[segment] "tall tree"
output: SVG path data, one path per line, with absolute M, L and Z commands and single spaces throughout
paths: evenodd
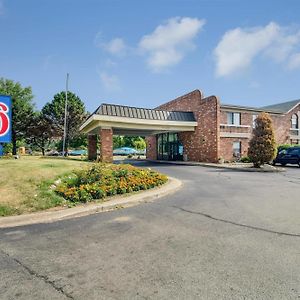
M 15 82 L 11 80 L 3 78 L 0 78 L 0 94 L 9 95 L 12 99 L 12 136 L 13 154 L 16 155 L 17 153 L 17 141 L 28 136 L 28 129 L 32 121 L 34 114 L 34 105 L 32 100 L 33 98 L 31 87 L 27 87 L 23 88 L 19 82 Z
M 76 138 L 79 134 L 79 127 L 83 122 L 86 117 L 85 107 L 83 102 L 78 96 L 71 92 L 68 92 L 68 103 L 67 124 L 66 147 L 67 150 L 71 139 Z M 58 136 L 59 136 L 63 139 L 64 126 L 65 108 L 65 101 L 66 99 L 64 91 L 55 95 L 52 101 L 47 103 L 42 109 L 42 113 L 46 118 L 53 126 Z
M 41 149 L 43 157 L 45 154 L 45 150 L 48 148 L 52 141 L 55 136 L 56 132 L 54 127 L 51 123 L 42 113 L 39 113 L 34 116 L 32 124 L 29 126 L 28 131 L 28 136 L 26 140 L 27 142 L 28 143 Z
M 265 163 L 270 162 L 274 158 L 276 151 L 276 146 L 273 127 L 272 125 L 272 121 L 268 113 L 262 113 L 255 119 L 255 127 L 253 131 L 253 135 L 249 145 L 248 154 L 249 158 L 253 161 L 254 167 L 259 167 Z

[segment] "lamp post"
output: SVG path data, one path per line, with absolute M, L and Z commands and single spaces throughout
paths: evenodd
M 65 110 L 64 123 L 64 127 L 63 144 L 63 156 L 66 156 L 65 150 L 66 146 L 67 127 L 67 121 L 68 105 L 68 85 L 69 77 L 69 73 L 67 73 L 66 82 L 65 100 Z

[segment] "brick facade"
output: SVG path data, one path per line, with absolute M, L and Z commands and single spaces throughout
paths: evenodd
M 220 118 L 220 124 L 221 132 L 234 133 L 240 134 L 240 136 L 234 137 L 220 137 L 220 156 L 226 160 L 234 160 L 233 153 L 233 142 L 241 142 L 241 156 L 247 156 L 249 144 L 253 129 L 253 115 L 258 115 L 261 111 L 248 111 L 233 109 L 232 110 L 228 109 L 224 110 L 221 107 Z M 269 113 L 271 118 L 273 122 L 273 126 L 275 135 L 275 139 L 277 144 L 282 144 L 299 143 L 299 140 L 291 140 L 291 118 L 293 114 L 297 114 L 300 121 L 300 105 L 298 105 L 286 114 L 277 114 Z M 242 127 L 236 126 L 230 127 L 222 126 L 222 124 L 227 124 L 227 111 L 235 112 L 239 112 L 241 115 L 241 125 L 246 127 Z M 241 136 L 246 132 L 249 136 L 248 138 Z
M 88 134 L 88 159 L 91 160 L 96 160 L 97 158 L 97 135 Z
M 196 127 L 194 132 L 183 132 L 179 133 L 179 139 L 183 145 L 184 149 L 184 154 L 186 154 L 189 161 L 217 162 L 219 157 L 219 140 L 220 142 L 219 134 L 220 130 L 219 126 L 220 106 L 218 98 L 214 96 L 203 98 L 201 91 L 195 89 L 195 91 L 175 99 L 158 107 L 160 109 L 171 111 L 186 111 L 193 112 L 198 125 Z M 147 157 L 152 159 L 157 157 L 156 145 L 147 150 Z M 153 137 L 147 137 L 147 143 L 153 146 Z
M 88 135 L 88 159 L 91 160 L 97 160 L 97 150 L 98 138 L 99 136 L 100 160 L 102 162 L 107 162 L 109 163 L 113 161 L 113 131 L 111 128 L 105 129 L 103 128 L 99 130 L 99 135 L 91 134 Z
M 204 97 L 200 90 L 196 90 L 159 106 L 155 109 L 158 110 L 192 112 L 194 116 L 195 121 L 188 130 L 195 130 L 193 131 L 183 131 L 182 126 L 178 131 L 178 139 L 181 144 L 177 144 L 177 148 L 183 146 L 183 157 L 190 161 L 217 162 L 221 159 L 229 161 L 235 160 L 241 156 L 247 156 L 249 143 L 252 136 L 253 126 L 253 117 L 258 115 L 262 110 L 254 108 L 226 105 L 220 105 L 219 99 L 215 96 Z M 296 113 L 298 117 L 298 123 L 300 123 L 300 104 L 295 101 L 288 102 L 275 105 L 287 109 L 279 112 L 274 110 L 269 112 L 272 119 L 277 144 L 294 143 L 300 144 L 300 133 L 298 128 L 291 130 L 291 118 Z M 100 160 L 103 162 L 112 162 L 113 158 L 113 128 L 99 126 L 100 150 Z M 157 159 L 157 144 L 156 135 L 146 137 L 147 148 L 146 153 L 147 158 L 153 160 Z M 97 135 L 91 133 L 88 137 L 88 158 L 94 161 L 97 157 Z M 167 132 L 171 127 L 166 126 L 158 130 L 154 130 L 147 128 L 148 132 Z M 235 115 L 231 115 L 234 124 L 228 124 L 228 113 L 240 113 L 240 119 Z M 147 123 L 147 118 L 140 115 L 127 115 L 121 117 L 140 119 L 144 119 Z M 136 123 L 137 128 L 128 127 L 131 131 L 139 128 L 139 123 Z M 165 140 L 162 149 L 167 152 L 166 142 Z M 152 110 L 157 114 L 162 116 L 168 115 Z M 234 147 L 238 149 L 238 154 L 234 155 Z M 163 118 L 163 122 L 170 120 Z M 138 108 L 130 108 L 134 111 Z M 93 127 L 93 133 L 95 132 L 95 127 Z M 112 119 L 116 116 L 112 114 Z M 180 120 L 184 123 L 184 118 Z
M 110 128 L 107 129 L 101 128 L 99 133 L 100 141 L 100 161 L 103 162 L 107 162 L 109 163 L 113 161 L 113 130 Z
M 156 148 L 157 146 L 156 140 L 156 136 L 149 136 L 147 137 L 146 138 L 146 155 L 147 159 L 154 160 L 158 159 L 157 158 Z

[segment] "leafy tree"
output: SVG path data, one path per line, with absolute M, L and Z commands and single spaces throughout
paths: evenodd
M 125 146 L 124 137 L 122 136 L 113 136 L 113 147 L 114 149 L 123 147 Z
M 113 148 L 127 147 L 131 147 L 136 149 L 139 150 L 143 150 L 146 148 L 146 144 L 144 138 L 139 136 L 114 136 L 113 139 Z
M 79 130 L 80 125 L 81 125 L 86 117 L 85 107 L 83 102 L 78 96 L 71 92 L 68 92 L 68 102 L 67 125 L 66 150 L 67 150 L 71 140 L 77 137 L 80 135 Z M 65 92 L 61 92 L 53 96 L 53 100 L 45 105 L 42 109 L 42 112 L 45 117 L 53 126 L 57 135 L 63 140 L 64 128 L 65 106 Z
M 142 150 L 146 149 L 146 143 L 144 139 L 145 138 L 139 137 L 133 141 L 134 148 L 137 150 Z
M 38 147 L 42 152 L 43 157 L 45 155 L 45 151 L 50 145 L 56 132 L 54 127 L 48 119 L 41 113 L 37 114 L 36 114 L 31 125 L 28 129 L 29 136 L 27 139 L 27 141 L 30 145 Z
M 29 126 L 32 122 L 32 119 L 34 115 L 34 105 L 32 101 L 33 97 L 31 87 L 27 87 L 23 88 L 19 82 L 15 82 L 8 79 L 0 78 L 0 94 L 9 95 L 12 99 L 12 151 L 15 156 L 17 153 L 17 141 L 28 136 L 28 130 Z
M 272 125 L 272 121 L 268 113 L 262 113 L 255 119 L 255 127 L 253 131 L 253 135 L 249 145 L 248 154 L 249 158 L 253 161 L 254 167 L 259 167 L 265 163 L 270 162 L 274 158 L 276 151 L 276 146 L 273 127 Z

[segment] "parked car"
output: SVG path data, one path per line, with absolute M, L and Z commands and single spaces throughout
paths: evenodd
M 126 147 L 123 147 L 119 148 L 113 150 L 113 155 L 120 155 L 124 156 L 131 155 L 136 155 L 137 153 L 137 152 L 134 148 Z
M 72 150 L 67 154 L 70 156 L 83 156 L 87 155 L 87 150 L 82 150 L 83 149 L 79 150 Z
M 300 147 L 294 146 L 296 147 L 292 147 L 285 149 L 279 150 L 277 155 L 275 159 L 273 161 L 273 165 L 280 164 L 283 166 L 284 166 L 287 164 L 298 164 L 300 168 Z

